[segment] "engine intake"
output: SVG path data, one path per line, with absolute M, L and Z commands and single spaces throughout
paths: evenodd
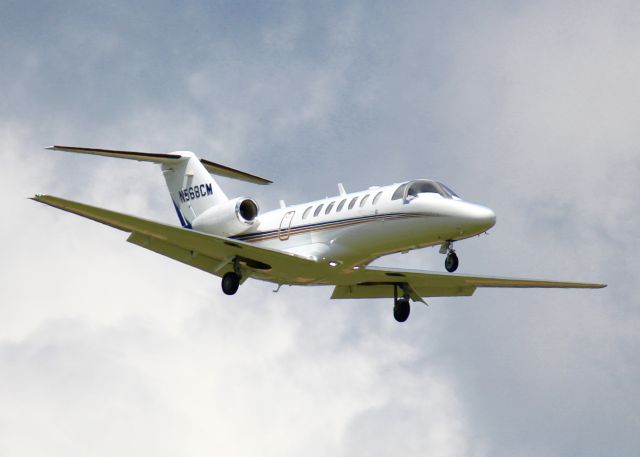
M 246 198 L 237 202 L 236 207 L 236 212 L 243 222 L 248 223 L 253 223 L 258 214 L 258 207 L 257 203 L 253 199 Z
M 245 232 L 255 223 L 259 212 L 259 208 L 257 204 L 253 199 L 244 197 L 233 199 L 212 207 L 208 209 L 196 218 L 192 223 L 193 229 L 227 237 L 237 235 Z

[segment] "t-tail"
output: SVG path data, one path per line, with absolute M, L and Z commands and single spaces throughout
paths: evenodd
M 226 236 L 231 236 L 248 230 L 256 221 L 258 210 L 257 204 L 253 199 L 242 197 L 230 200 L 210 174 L 212 174 L 262 185 L 271 184 L 269 180 L 197 157 L 192 151 L 178 151 L 167 153 L 154 153 L 60 146 L 51 146 L 46 149 L 150 162 L 161 164 L 164 177 L 179 220 L 183 227 Z

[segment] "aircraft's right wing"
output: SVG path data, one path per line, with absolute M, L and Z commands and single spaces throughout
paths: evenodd
M 511 278 L 483 276 L 471 276 L 447 273 L 374 267 L 368 267 L 354 272 L 336 287 L 331 298 L 337 299 L 358 298 L 389 298 L 394 296 L 394 287 L 406 284 L 413 301 L 421 301 L 421 297 L 468 296 L 472 295 L 478 287 L 527 288 L 586 288 L 590 289 L 607 287 L 604 284 Z
M 301 283 L 310 282 L 322 274 L 326 267 L 314 261 L 295 254 L 255 246 L 249 243 L 177 227 L 53 196 L 43 195 L 36 195 L 33 200 L 82 216 L 123 231 L 131 233 L 127 241 L 213 274 L 220 276 L 230 269 L 231 261 L 236 257 L 245 265 L 256 273 L 276 282 L 289 283 L 293 281 Z

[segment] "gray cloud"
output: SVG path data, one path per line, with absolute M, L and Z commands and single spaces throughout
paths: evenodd
M 6 206 L 0 232 L 4 239 L 0 339 L 0 455 L 118 453 L 199 455 L 214 452 L 229 454 L 456 455 L 636 455 L 638 451 L 638 287 L 635 282 L 640 171 L 638 150 L 638 9 L 633 3 L 516 5 L 502 2 L 481 5 L 334 3 L 321 6 L 298 3 L 240 5 L 188 3 L 186 7 L 154 3 L 131 5 L 10 5 L 0 24 L 2 74 L 1 183 Z M 490 235 L 458 244 L 462 272 L 601 280 L 611 284 L 605 291 L 481 291 L 469 299 L 432 299 L 430 308 L 415 307 L 407 325 L 395 325 L 387 301 L 330 302 L 328 288 L 284 288 L 276 296 L 269 285 L 249 281 L 232 301 L 222 295 L 217 279 L 126 244 L 122 233 L 24 200 L 33 192 L 48 192 L 169 222 L 174 218 L 159 171 L 148 165 L 52 153 L 39 149 L 53 142 L 159 150 L 188 148 L 223 163 L 271 177 L 277 184 L 259 193 L 262 207 L 275 207 L 282 195 L 295 202 L 334 193 L 337 180 L 351 189 L 424 176 L 445 181 L 467 198 L 495 208 L 499 222 Z M 380 260 L 387 265 L 442 269 L 442 259 L 434 249 Z M 230 193 L 250 193 L 256 189 L 225 181 Z

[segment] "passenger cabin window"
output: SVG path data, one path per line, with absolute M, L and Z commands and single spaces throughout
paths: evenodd
M 351 201 L 348 206 L 348 209 L 352 209 L 355 205 L 358 198 L 359 197 L 354 197 Z
M 335 201 L 332 201 L 327 207 L 325 211 L 325 214 L 329 214 L 335 203 Z
M 322 204 L 320 204 L 316 209 L 314 212 L 314 217 L 317 217 L 320 213 L 324 205 Z
M 340 212 L 342 209 L 347 200 L 348 199 L 343 199 L 339 204 L 337 207 L 336 212 Z
M 312 206 L 308 206 L 310 207 L 306 208 L 302 216 L 302 219 L 306 219 L 308 216 L 312 208 Z
M 377 193 L 372 202 L 372 205 L 376 205 L 378 202 L 383 192 L 384 191 L 381 191 Z
M 368 194 L 366 195 L 365 195 L 361 201 L 359 206 L 362 208 L 366 203 L 370 195 Z

